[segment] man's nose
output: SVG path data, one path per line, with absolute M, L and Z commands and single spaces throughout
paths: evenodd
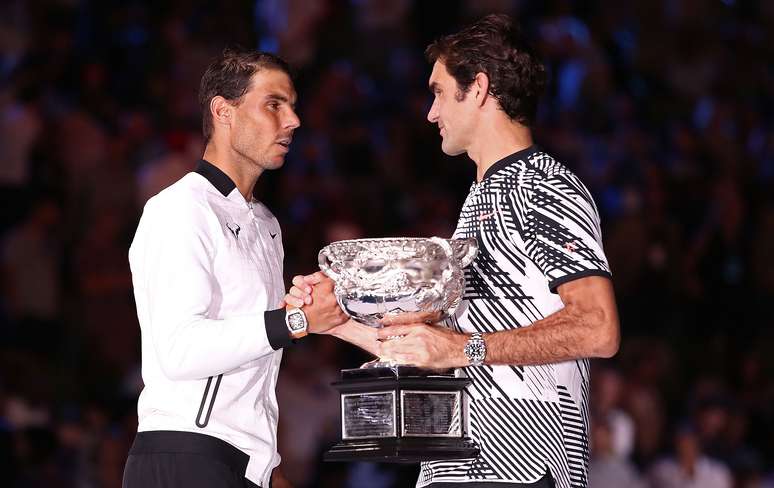
M 427 120 L 432 123 L 436 123 L 438 119 L 438 115 L 437 100 L 434 100 L 427 115 Z
M 284 127 L 288 129 L 297 129 L 300 125 L 300 119 L 294 110 L 290 110 L 288 116 L 286 117 Z

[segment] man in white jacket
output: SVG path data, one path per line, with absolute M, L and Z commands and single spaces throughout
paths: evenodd
M 142 373 L 145 386 L 138 401 L 138 432 L 124 471 L 124 488 L 278 486 L 286 484 L 276 467 L 280 464 L 276 435 L 278 415 L 275 387 L 283 348 L 310 332 L 322 332 L 346 320 L 330 292 L 331 282 L 313 306 L 300 310 L 284 306 L 283 255 L 280 226 L 272 213 L 252 196 L 256 181 L 265 170 L 281 168 L 295 129 L 301 124 L 294 110 L 296 94 L 285 62 L 270 54 L 252 51 L 228 50 L 208 68 L 201 81 L 199 99 L 202 109 L 206 150 L 197 168 L 147 202 L 129 253 L 142 340 Z

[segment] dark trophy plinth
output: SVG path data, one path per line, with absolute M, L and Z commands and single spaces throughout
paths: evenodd
M 441 374 L 406 366 L 397 366 L 393 368 L 385 367 L 342 370 L 342 380 L 332 384 L 340 392 L 342 440 L 324 454 L 324 461 L 366 461 L 400 463 L 416 463 L 421 461 L 472 458 L 478 456 L 479 450 L 475 442 L 464 435 L 463 389 L 472 381 L 467 378 L 457 378 L 450 374 Z
M 340 392 L 342 440 L 325 453 L 324 461 L 369 461 L 403 463 L 414 463 L 423 461 L 474 458 L 480 452 L 475 442 L 465 436 L 463 390 L 472 380 L 396 364 L 386 357 L 357 369 L 343 370 L 341 380 L 332 384 Z M 334 291 L 341 308 L 353 319 L 365 325 L 380 328 L 385 317 L 410 315 L 414 322 L 438 322 L 451 315 L 461 301 L 464 290 L 464 267 L 472 262 L 477 251 L 476 239 L 445 239 L 434 238 L 402 238 L 364 239 L 335 242 L 322 249 L 318 257 L 321 270 L 336 282 Z

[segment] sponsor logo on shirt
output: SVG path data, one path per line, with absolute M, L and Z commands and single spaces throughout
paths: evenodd
M 235 223 L 227 223 L 226 226 L 229 229 L 236 239 L 238 239 L 239 233 L 241 229 L 239 225 Z

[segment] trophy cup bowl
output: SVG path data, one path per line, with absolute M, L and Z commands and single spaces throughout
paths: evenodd
M 416 462 L 430 460 L 469 458 L 478 456 L 479 448 L 465 434 L 462 390 L 470 383 L 470 379 L 404 365 L 383 358 L 362 368 L 342 370 L 340 381 L 332 384 L 340 392 L 342 440 L 325 453 L 325 461 L 347 461 Z M 334 293 L 341 308 L 353 319 L 368 326 L 380 328 L 385 317 L 410 313 L 414 321 L 437 322 L 451 316 L 461 301 L 464 291 L 464 268 L 474 260 L 478 247 L 476 239 L 447 239 L 433 238 L 389 238 L 346 240 L 332 243 L 321 250 L 318 257 L 321 270 L 336 282 Z
M 336 282 L 335 293 L 342 310 L 358 322 L 374 327 L 382 327 L 381 320 L 390 315 L 409 313 L 424 315 L 430 320 L 437 322 L 453 314 L 462 297 L 464 290 L 464 275 L 462 269 L 472 262 L 478 250 L 476 239 L 445 239 L 435 237 L 431 238 L 386 238 L 349 240 L 334 242 L 321 250 L 318 259 L 321 270 Z

